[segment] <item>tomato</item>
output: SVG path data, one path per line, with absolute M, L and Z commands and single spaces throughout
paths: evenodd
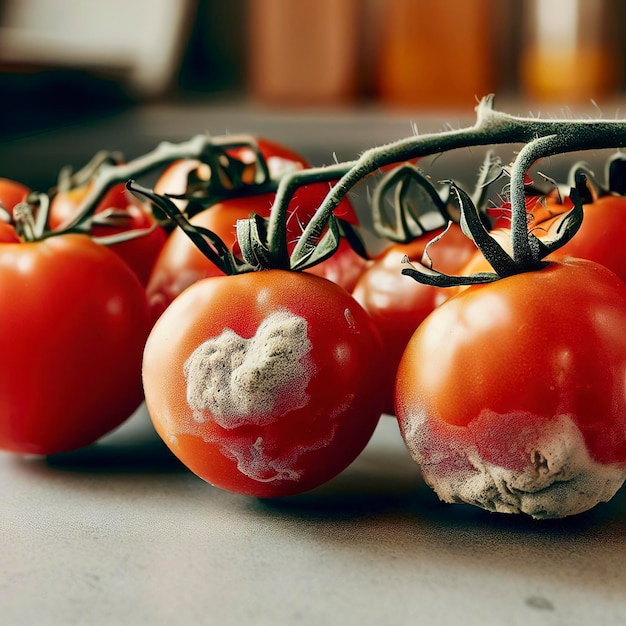
M 0 449 L 16 453 L 49 454 L 77 449 L 93 442 L 122 423 L 139 405 L 143 398 L 141 382 L 141 357 L 150 322 L 145 292 L 137 278 L 117 256 L 85 235 L 67 234 L 47 238 L 38 242 L 0 243 L 0 286 L 3 302 L 0 312 L 0 353 L 4 355 L 0 369 Z
M 11 212 L 15 205 L 26 200 L 31 191 L 31 189 L 20 182 L 4 178 L 0 178 L 0 206 Z
M 572 239 L 550 255 L 550 259 L 572 257 L 590 260 L 601 264 L 610 269 L 622 279 L 626 281 L 626 254 L 622 245 L 626 240 L 626 196 L 614 195 L 610 194 L 599 197 L 592 202 L 583 205 L 584 215 L 582 224 Z M 545 239 L 551 236 L 563 214 L 572 209 L 573 204 L 567 196 L 561 202 L 554 196 L 549 196 L 543 199 L 537 198 L 528 213 L 529 230 L 540 239 Z M 484 258 L 480 251 L 476 251 L 466 266 L 461 270 L 460 274 L 468 274 L 483 271 L 491 271 L 491 267 Z M 499 227 L 489 233 L 510 252 L 511 248 L 511 229 Z
M 211 175 L 210 169 L 197 159 L 182 159 L 173 162 L 166 167 L 157 180 L 154 187 L 155 193 L 160 194 L 182 195 L 189 192 L 188 187 L 189 176 L 194 172 L 200 181 L 208 182 Z M 286 172 L 304 169 L 311 166 L 306 159 L 289 148 L 278 143 L 262 138 L 256 138 L 258 149 L 266 161 L 270 177 L 277 179 Z M 249 175 L 244 177 L 244 181 L 249 184 L 253 184 L 256 171 L 256 153 L 252 148 L 246 147 L 230 148 L 227 154 L 240 160 L 249 166 Z M 176 199 L 175 203 L 181 210 L 185 210 L 186 201 Z
M 90 233 L 93 237 L 106 237 L 130 231 L 146 230 L 148 234 L 141 234 L 131 239 L 110 244 L 109 247 L 130 266 L 144 285 L 148 282 L 150 273 L 158 255 L 166 240 L 166 234 L 162 227 L 156 223 L 152 213 L 126 192 L 125 184 L 119 183 L 110 188 L 98 206 L 95 215 L 96 221 L 92 226 Z M 53 197 L 50 207 L 49 220 L 49 227 L 54 230 L 59 228 L 76 216 L 77 212 L 88 193 L 90 186 L 86 185 L 66 192 L 62 192 Z
M 0 244 L 5 243 L 17 243 L 21 241 L 13 225 L 2 221 L 0 221 Z
M 398 364 L 410 337 L 428 314 L 449 297 L 449 290 L 421 284 L 401 274 L 402 261 L 406 254 L 411 260 L 421 261 L 426 245 L 442 231 L 422 236 L 407 244 L 394 244 L 371 262 L 359 278 L 352 294 L 371 316 L 381 335 L 384 347 L 384 355 L 380 370 L 386 381 L 384 394 L 386 399 L 385 412 L 393 414 L 393 392 Z M 475 253 L 475 244 L 463 234 L 459 226 L 454 223 L 442 238 L 430 247 L 428 252 L 435 268 L 446 273 L 454 273 Z
M 609 268 L 624 280 L 626 280 L 626 254 L 623 249 L 626 241 L 626 196 L 614 195 L 604 195 L 597 198 L 591 203 L 584 205 L 584 216 L 581 226 L 573 238 L 558 250 L 558 256 L 568 256 L 592 260 Z M 554 200 L 549 202 L 548 207 L 550 214 L 557 213 L 557 216 L 542 220 L 537 218 L 530 222 L 533 227 L 533 233 L 540 238 L 547 236 L 550 232 L 550 228 L 561 213 L 571 209 L 572 205 L 570 199 L 566 197 L 561 205 Z
M 381 413 L 377 363 L 381 355 L 380 340 L 367 314 L 346 291 L 327 280 L 303 273 L 279 270 L 267 270 L 238 275 L 213 277 L 195 283 L 177 298 L 155 324 L 145 347 L 143 373 L 146 405 L 156 430 L 177 457 L 192 471 L 211 484 L 233 492 L 261 497 L 283 496 L 310 490 L 338 474 L 360 453 L 372 435 Z
M 180 228 L 171 233 L 156 262 L 147 287 L 148 296 L 156 319 L 175 297 L 187 287 L 202 278 L 221 275 L 221 271 L 198 250 L 195 245 Z M 240 219 L 247 219 L 253 212 L 265 218 L 269 216 L 272 205 L 274 193 L 236 198 L 218 203 L 192 217 L 191 223 L 211 230 L 221 238 L 230 249 L 239 252 L 236 236 L 236 222 Z M 365 260 L 352 249 L 346 240 L 342 240 L 336 253 L 328 259 L 306 271 L 325 277 L 350 291 L 365 266 Z M 295 207 L 287 221 L 288 237 L 291 249 L 302 232 L 302 224 L 308 221 L 328 190 L 322 184 L 299 189 L 289 205 Z M 356 221 L 354 210 L 348 200 L 344 200 L 337 209 L 337 216 L 352 222 Z
M 626 284 L 604 266 L 583 260 L 572 259 L 548 263 L 540 271 L 526 272 L 483 285 L 474 285 L 445 302 L 422 323 L 408 344 L 399 366 L 396 387 L 396 413 L 407 448 L 422 467 L 425 479 L 445 502 L 466 502 L 493 511 L 526 513 L 536 518 L 575 515 L 611 498 L 626 478 Z

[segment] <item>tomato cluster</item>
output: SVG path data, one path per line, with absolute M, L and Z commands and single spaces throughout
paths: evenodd
M 600 185 L 579 165 L 566 188 L 540 190 L 524 171 L 524 197 L 498 203 L 497 212 L 485 210 L 485 175 L 471 197 L 452 182 L 435 187 L 416 165 L 418 152 L 391 147 L 371 164 L 364 160 L 321 174 L 292 149 L 261 138 L 222 138 L 187 149 L 162 149 L 128 164 L 109 156 L 64 179 L 46 194 L 35 193 L 19 182 L 0 179 L 0 282 L 6 303 L 0 312 L 0 348 L 15 357 L 0 370 L 0 449 L 17 453 L 51 454 L 87 446 L 121 424 L 145 400 L 154 428 L 173 453 L 195 474 L 218 488 L 259 497 L 287 496 L 309 490 L 336 476 L 363 451 L 383 413 L 395 414 L 403 439 L 426 479 L 443 501 L 468 503 L 493 511 L 554 518 L 580 513 L 612 497 L 626 479 L 626 258 L 619 243 L 625 236 L 623 166 L 615 159 L 607 185 Z M 359 181 L 377 170 L 382 177 L 371 202 L 381 252 L 369 256 L 358 234 L 358 214 L 341 184 L 355 172 Z M 160 168 L 153 191 L 127 180 Z M 395 224 L 384 213 L 391 195 Z
M 0 282 L 12 304 L 0 318 L 0 341 L 5 351 L 21 355 L 18 364 L 3 372 L 0 394 L 4 418 L 0 425 L 0 448 L 16 453 L 53 454 L 89 445 L 127 419 L 145 397 L 157 431 L 188 466 L 210 482 L 236 491 L 263 496 L 283 495 L 312 488 L 338 473 L 360 453 L 372 434 L 381 412 L 379 383 L 374 365 L 381 357 L 381 342 L 371 320 L 348 293 L 366 261 L 343 239 L 338 243 L 336 253 L 306 272 L 264 271 L 228 276 L 200 252 L 182 229 L 173 230 L 139 193 L 131 194 L 120 173 L 128 165 L 108 159 L 62 180 L 45 198 L 15 181 L 1 181 L 0 200 L 4 210 L 0 233 Z M 179 207 L 181 219 L 220 240 L 220 249 L 242 256 L 235 232 L 236 223 L 253 215 L 267 220 L 281 173 L 310 167 L 305 159 L 281 145 L 260 138 L 255 144 L 216 148 L 204 158 L 170 158 L 154 187 Z M 329 188 L 328 182 L 300 186 L 291 199 L 286 217 L 286 247 L 289 254 Z M 230 363 L 224 387 L 211 390 L 203 376 L 206 354 L 194 358 L 199 342 Z M 345 225 L 358 225 L 353 205 L 346 198 L 334 213 Z M 181 396 L 170 393 L 173 379 L 179 382 Z M 203 398 L 214 392 L 218 410 Z M 191 408 L 185 396 L 197 387 Z M 233 178 L 216 186 L 211 177 Z M 45 310 L 46 324 L 36 323 Z M 259 168 L 267 175 L 259 183 Z M 178 328 L 176 341 L 168 334 Z M 101 185 L 102 171 L 109 179 Z

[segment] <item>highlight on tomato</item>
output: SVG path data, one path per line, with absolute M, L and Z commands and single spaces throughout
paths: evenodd
M 92 443 L 124 422 L 142 403 L 141 364 L 143 348 L 150 326 L 150 318 L 144 289 L 133 272 L 112 252 L 83 234 L 54 233 L 40 228 L 46 222 L 33 217 L 29 203 L 14 207 L 15 228 L 11 237 L 5 238 L 0 229 L 0 286 L 4 303 L 0 309 L 0 352 L 5 356 L 0 367 L 0 449 L 13 453 L 45 455 L 74 450 Z
M 226 274 L 199 280 L 182 292 L 161 315 L 150 334 L 144 351 L 143 376 L 146 404 L 155 429 L 172 451 L 190 470 L 210 484 L 232 492 L 260 497 L 279 497 L 305 492 L 335 477 L 358 456 L 371 437 L 381 414 L 378 362 L 382 353 L 380 339 L 368 315 L 344 289 L 324 278 L 272 264 L 272 259 L 289 259 L 287 239 L 284 235 L 269 241 L 263 237 L 259 215 L 237 222 L 241 257 L 236 257 L 214 233 L 192 227 L 169 199 L 132 184 L 131 188 L 148 196 L 181 227 Z M 338 231 L 331 225 L 325 243 Z M 307 255 L 307 263 L 316 261 Z
M 524 227 L 516 229 L 510 256 L 485 229 L 467 194 L 457 189 L 467 225 L 494 271 L 455 278 L 412 264 L 402 271 L 416 279 L 443 286 L 459 283 L 470 285 L 427 316 L 410 341 L 399 365 L 395 394 L 396 414 L 404 441 L 427 481 L 444 502 L 469 503 L 490 511 L 527 514 L 536 518 L 557 518 L 577 514 L 611 498 L 624 483 L 626 470 L 626 284 L 608 269 L 591 261 L 575 259 L 543 260 L 580 227 L 583 210 L 580 190 L 574 187 L 570 194 L 574 209 L 563 218 L 558 239 L 540 242 Z M 513 217 L 524 225 L 526 217 L 523 206 Z

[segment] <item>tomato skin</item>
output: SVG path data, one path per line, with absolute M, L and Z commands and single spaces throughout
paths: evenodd
M 0 206 L 4 207 L 7 211 L 12 212 L 13 208 L 19 203 L 25 201 L 28 196 L 31 192 L 30 188 L 20 182 L 5 178 L 0 178 Z
M 307 274 L 277 270 L 269 270 L 234 276 L 208 278 L 194 284 L 176 299 L 154 326 L 145 348 L 143 374 L 146 404 L 156 430 L 177 457 L 192 471 L 209 483 L 232 492 L 261 497 L 283 496 L 306 491 L 320 485 L 340 472 L 359 454 L 371 436 L 380 416 L 380 400 L 376 363 L 381 351 L 380 340 L 368 316 L 349 294 L 329 281 Z M 194 351 L 206 341 L 225 336 L 225 329 L 229 329 L 246 343 L 261 333 L 259 326 L 276 314 L 305 320 L 306 334 L 278 353 L 287 356 L 305 344 L 309 347 L 293 361 L 273 353 L 255 370 L 262 379 L 269 362 L 276 364 L 279 372 L 289 372 L 262 418 L 254 388 L 239 389 L 235 412 L 227 426 L 213 403 L 198 416 L 191 407 L 184 368 Z M 234 353 L 226 348 L 222 359 L 213 361 L 212 373 L 229 367 Z M 249 358 L 258 359 L 260 353 L 250 349 Z M 230 381 L 243 374 L 239 370 L 230 374 Z M 302 377 L 294 378 L 301 369 L 306 373 Z M 245 405 L 253 407 L 247 411 L 239 408 Z M 227 393 L 223 387 L 214 393 Z
M 550 255 L 550 259 L 570 257 L 585 259 L 604 265 L 618 275 L 622 280 L 626 280 L 626 255 L 623 250 L 626 239 L 626 196 L 609 194 L 601 196 L 590 203 L 583 205 L 584 217 L 581 225 L 573 238 Z M 540 239 L 550 236 L 561 216 L 574 207 L 568 196 L 559 201 L 554 195 L 548 195 L 540 202 L 536 199 L 529 213 L 529 229 Z M 490 266 L 478 250 L 472 262 L 463 270 L 464 274 L 479 271 L 492 271 Z M 511 242 L 510 228 L 500 226 L 490 232 L 510 252 Z
M 154 265 L 147 287 L 147 292 L 155 320 L 185 288 L 201 279 L 224 274 L 211 261 L 204 256 L 181 229 L 176 229 L 170 235 Z M 269 217 L 274 195 L 270 193 L 231 199 L 216 204 L 193 216 L 189 221 L 194 225 L 209 229 L 220 237 L 229 249 L 238 254 L 240 250 L 236 240 L 236 222 L 255 213 L 263 217 Z M 346 241 L 342 240 L 336 253 L 328 259 L 306 271 L 328 279 L 350 291 L 364 268 L 366 261 L 355 252 Z M 314 190 L 303 189 L 292 199 L 292 204 L 298 207 L 288 220 L 288 238 L 293 246 L 301 232 L 300 220 L 308 220 L 317 206 L 317 199 L 323 199 L 323 189 L 317 185 Z M 351 220 L 357 220 L 352 206 L 344 202 L 340 214 Z
M 408 448 L 421 465 L 426 478 L 445 501 L 467 501 L 492 510 L 519 512 L 518 507 L 536 517 L 563 516 L 580 512 L 613 495 L 626 475 L 626 284 L 604 267 L 584 260 L 571 259 L 547 264 L 541 271 L 520 274 L 488 284 L 472 286 L 444 303 L 425 320 L 409 343 L 399 366 L 396 388 L 396 414 Z M 479 476 L 497 476 L 505 472 L 512 479 L 534 477 L 539 482 L 554 479 L 554 484 L 511 489 L 505 487 L 472 501 L 463 490 Z M 611 480 L 598 479 L 606 491 L 599 495 L 584 471 L 575 479 L 583 483 L 568 493 L 566 468 L 555 479 L 551 467 L 565 451 L 572 454 L 571 463 L 597 473 L 612 472 Z M 563 420 L 582 443 L 575 459 L 571 441 L 554 444 L 549 455 L 541 445 L 551 428 L 555 438 L 563 436 L 554 425 Z M 560 493 L 547 502 L 557 510 L 545 509 L 550 486 Z M 540 504 L 525 502 L 524 498 L 544 498 Z M 545 460 L 545 472 L 535 463 L 536 459 Z M 560 510 L 559 499 L 571 508 Z M 582 462 L 581 454 L 591 457 Z
M 394 413 L 394 387 L 397 368 L 407 343 L 421 322 L 438 306 L 450 296 L 448 290 L 422 284 L 401 273 L 402 260 L 406 256 L 413 261 L 421 261 L 427 243 L 438 235 L 441 231 L 423 236 L 407 244 L 394 244 L 367 266 L 354 287 L 353 295 L 371 316 L 383 340 L 384 352 L 381 373 L 386 379 L 386 396 L 385 413 Z M 474 253 L 476 248 L 473 242 L 464 235 L 458 225 L 453 224 L 441 240 L 430 247 L 429 252 L 434 267 L 442 272 L 454 274 Z
M 20 239 L 13 225 L 5 222 L 0 221 L 0 243 L 19 243 Z
M 106 237 L 131 230 L 144 230 L 152 229 L 149 233 L 124 241 L 118 242 L 107 246 L 132 268 L 143 285 L 147 285 L 153 267 L 166 239 L 166 234 L 163 228 L 155 223 L 155 219 L 149 210 L 140 205 L 127 191 L 124 183 L 119 183 L 110 188 L 96 209 L 96 214 L 101 214 L 110 209 L 122 213 L 124 220 L 119 226 L 94 224 L 91 230 L 92 237 Z M 89 191 L 90 184 L 69 191 L 59 193 L 52 199 L 48 222 L 53 231 L 74 218 Z
M 615 272 L 621 279 L 626 281 L 626 254 L 623 249 L 626 241 L 626 196 L 606 195 L 600 197 L 593 202 L 584 206 L 584 216 L 581 226 L 573 238 L 558 250 L 555 254 L 561 257 L 568 256 L 587 259 L 601 264 Z M 549 222 L 539 224 L 536 233 L 538 237 L 542 236 L 542 226 L 549 226 Z
M 88 445 L 123 422 L 139 405 L 143 399 L 140 372 L 143 345 L 148 334 L 150 321 L 145 292 L 134 274 L 113 253 L 84 235 L 68 234 L 28 243 L 6 243 L 0 245 L 0 283 L 4 303 L 0 310 L 0 352 L 11 357 L 3 359 L 0 374 L 0 449 L 11 452 L 43 455 L 73 450 Z

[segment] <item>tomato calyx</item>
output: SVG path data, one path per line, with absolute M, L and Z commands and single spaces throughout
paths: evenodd
M 342 238 L 346 238 L 357 252 L 366 255 L 365 248 L 354 226 L 345 220 L 330 214 L 326 229 L 321 233 L 315 233 L 307 242 L 306 254 L 295 259 L 289 252 L 289 245 L 286 228 L 270 230 L 271 224 L 277 220 L 274 208 L 269 218 L 265 218 L 257 214 L 251 214 L 249 218 L 236 220 L 236 236 L 241 252 L 241 258 L 234 254 L 217 234 L 208 229 L 192 224 L 185 213 L 179 209 L 173 201 L 178 197 L 168 194 L 158 194 L 130 179 L 127 184 L 128 189 L 149 199 L 159 211 L 164 214 L 187 235 L 201 252 L 225 274 L 231 275 L 270 269 L 277 269 L 299 271 L 312 267 L 332 256 L 338 248 Z
M 609 191 L 619 195 L 626 196 L 626 156 L 622 153 L 618 152 L 607 161 L 607 179 Z
M 450 223 L 459 221 L 459 212 L 452 208 L 449 185 L 438 190 L 414 163 L 407 162 L 387 171 L 374 189 L 372 201 L 372 223 L 375 233 L 380 237 L 396 243 L 405 244 L 436 230 L 449 227 Z M 499 158 L 489 149 L 480 169 L 472 200 L 483 221 L 488 225 L 489 219 L 487 215 L 488 191 L 491 185 L 506 174 Z
M 13 222 L 11 213 L 0 204 L 0 222 L 2 222 L 10 224 Z
M 31 192 L 26 201 L 18 203 L 13 209 L 9 217 L 8 222 L 13 224 L 20 240 L 29 242 L 38 241 L 46 238 L 51 232 L 47 230 L 47 220 L 49 208 L 49 198 L 47 194 Z
M 185 192 L 179 194 L 167 193 L 173 199 L 186 201 L 185 216 L 191 217 L 216 203 L 231 199 L 276 192 L 278 181 L 271 174 L 268 162 L 257 141 L 251 136 L 242 136 L 221 146 L 218 142 L 207 146 L 190 169 L 186 177 Z
M 117 185 L 125 185 L 128 180 L 148 174 L 159 168 L 183 159 L 197 159 L 199 166 L 189 173 L 188 193 L 171 197 L 190 200 L 188 216 L 224 199 L 276 191 L 278 181 L 271 176 L 269 168 L 256 138 L 250 135 L 238 135 L 214 137 L 199 135 L 179 144 L 163 142 L 150 152 L 127 162 L 119 152 L 100 151 L 82 168 L 74 172 L 68 166 L 59 172 L 57 184 L 46 193 L 31 193 L 18 211 L 19 219 L 5 211 L 0 216 L 1 221 L 14 222 L 21 238 L 27 242 L 68 233 L 81 233 L 90 235 L 95 241 L 104 245 L 111 245 L 148 235 L 165 222 L 169 224 L 169 216 L 155 214 L 155 221 L 147 228 L 131 228 L 133 221 L 131 216 L 115 206 L 102 208 L 101 204 Z M 77 192 L 77 206 L 69 218 L 54 228 L 47 226 L 51 203 L 62 194 L 69 194 Z M 115 232 L 98 236 L 92 234 L 93 226 L 108 228 Z
M 437 228 L 445 227 L 453 219 L 447 202 L 416 166 L 407 162 L 388 172 L 375 187 L 372 202 L 372 215 L 373 227 L 377 235 L 398 243 L 406 243 Z M 388 209 L 390 205 L 394 217 L 389 215 Z
M 192 224 L 186 216 L 174 203 L 169 195 L 160 195 L 131 179 L 126 184 L 127 189 L 132 192 L 148 198 L 156 208 L 160 211 L 187 235 L 200 251 L 225 274 L 230 275 L 248 272 L 254 269 L 251 265 L 236 257 L 228 248 L 220 237 L 208 229 Z
M 85 186 L 96 177 L 103 167 L 110 166 L 117 166 L 123 164 L 123 157 L 120 153 L 115 151 L 101 150 L 96 153 L 87 164 L 78 170 L 74 172 L 70 166 L 63 167 L 58 175 L 57 186 L 50 190 L 50 195 L 54 196 L 60 193 L 65 193 L 71 190 Z
M 611 195 L 616 196 L 622 196 L 626 195 L 626 157 L 622 152 L 617 152 L 606 160 L 605 167 L 605 178 L 604 182 L 599 181 L 595 173 L 584 160 L 576 163 L 570 168 L 569 177 L 569 181 L 574 181 L 577 175 L 583 174 L 587 177 L 588 183 L 588 192 L 587 196 L 583 198 L 584 204 L 589 204 L 604 196 Z
M 465 276 L 457 276 L 442 273 L 430 267 L 404 259 L 402 273 L 422 283 L 440 287 L 463 286 L 491 282 L 513 275 L 540 269 L 545 265 L 544 258 L 561 247 L 573 237 L 582 224 L 584 199 L 590 193 L 585 173 L 581 169 L 576 173 L 575 186 L 571 188 L 568 197 L 572 207 L 558 217 L 559 222 L 549 236 L 537 237 L 527 225 L 526 204 L 514 206 L 512 210 L 511 255 L 490 232 L 484 221 L 483 216 L 467 193 L 452 181 L 448 181 L 452 195 L 456 198 L 460 213 L 460 224 L 464 233 L 473 240 L 477 247 L 494 270 L 493 272 L 480 272 Z M 519 227 L 523 222 L 523 230 Z

